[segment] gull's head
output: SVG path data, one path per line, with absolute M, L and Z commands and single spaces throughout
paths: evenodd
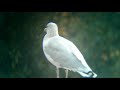
M 45 29 L 43 30 L 48 33 L 53 33 L 51 32 L 55 33 L 53 32 L 58 32 L 58 28 L 57 24 L 56 24 L 52 22 L 48 23 Z

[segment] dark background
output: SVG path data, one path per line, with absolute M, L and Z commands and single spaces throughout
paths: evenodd
M 42 46 L 42 41 L 45 34 L 43 31 L 46 26 L 48 22 L 55 22 L 58 26 L 60 35 L 72 41 L 79 49 L 83 55 L 87 62 L 94 72 L 98 74 L 98 78 L 119 78 L 120 76 L 120 39 L 120 13 L 118 12 L 0 12 L 0 78 L 56 78 L 56 68 L 52 64 L 48 62 L 43 53 Z M 81 77 L 78 73 L 70 71 L 69 72 L 69 77 L 72 78 L 77 78 Z M 60 77 L 64 78 L 65 74 L 63 69 L 60 69 Z

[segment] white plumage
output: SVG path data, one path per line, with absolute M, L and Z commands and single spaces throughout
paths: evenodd
M 43 43 L 43 50 L 46 57 L 52 64 L 56 66 L 57 70 L 57 77 L 59 77 L 59 68 L 63 68 L 66 69 L 66 77 L 68 77 L 68 70 L 73 70 L 71 71 L 77 72 L 84 77 L 93 77 L 93 78 L 97 77 L 97 74 L 94 73 L 88 65 L 85 60 L 83 56 L 76 46 L 70 41 L 60 36 L 59 36 L 58 32 L 58 28 L 56 24 L 52 22 L 51 22 L 49 23 L 48 23 L 46 28 L 43 30 L 45 30 L 47 34 L 44 36 Z

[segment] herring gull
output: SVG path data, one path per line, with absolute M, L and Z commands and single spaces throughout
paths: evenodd
M 55 23 L 51 22 L 49 23 L 48 23 L 46 28 L 43 30 L 47 33 L 44 37 L 43 42 L 43 51 L 45 55 L 49 62 L 50 62 L 55 66 L 56 66 L 57 79 L 58 77 L 59 79 L 59 68 L 61 68 L 65 69 L 66 77 L 67 79 L 68 75 L 68 70 L 70 70 L 76 72 L 77 72 L 82 76 L 87 78 L 88 77 L 93 78 L 97 77 L 97 74 L 93 72 L 91 68 L 89 67 L 80 51 L 78 49 L 72 42 L 60 36 L 59 35 L 58 31 L 58 27 Z

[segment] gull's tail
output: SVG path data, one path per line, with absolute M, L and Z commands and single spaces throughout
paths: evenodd
M 79 74 L 86 78 L 96 78 L 97 76 L 97 74 L 92 71 L 88 71 L 90 72 L 85 73 L 87 72 L 78 72 Z

